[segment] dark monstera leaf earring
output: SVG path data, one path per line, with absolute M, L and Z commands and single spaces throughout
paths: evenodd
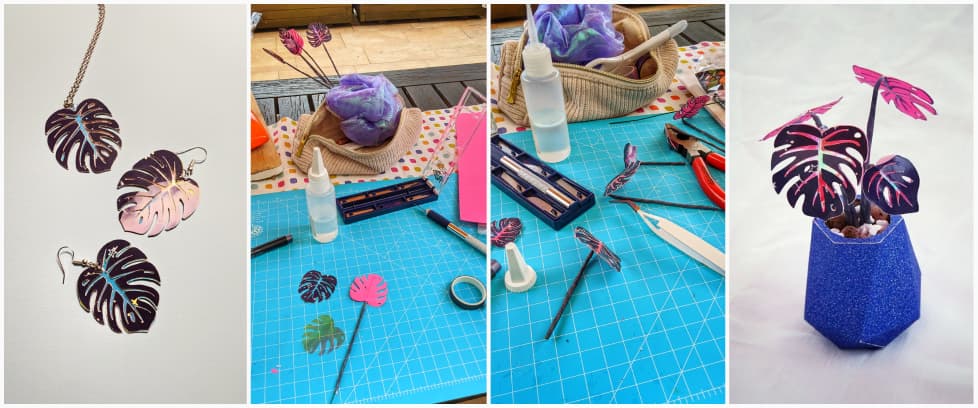
M 74 97 L 80 86 L 90 61 L 105 19 L 105 5 L 99 4 L 98 22 L 75 79 L 63 104 L 63 108 L 56 111 L 49 116 L 45 124 L 45 132 L 49 149 L 54 154 L 57 161 L 63 168 L 69 169 L 69 162 L 74 161 L 75 169 L 82 173 L 102 173 L 110 170 L 122 145 L 119 125 L 103 102 L 93 98 L 85 99 L 75 107 Z
M 137 162 L 132 169 L 123 174 L 116 189 L 130 187 L 139 189 L 121 194 L 117 200 L 117 207 L 120 223 L 125 231 L 141 235 L 156 236 L 165 230 L 172 230 L 182 221 L 190 217 L 198 209 L 200 198 L 200 190 L 198 184 L 191 177 L 194 165 L 202 163 L 206 160 L 207 150 L 201 147 L 196 147 L 177 153 L 166 150 L 158 150 Z M 185 169 L 178 155 L 197 149 L 203 151 L 205 157 L 201 160 L 192 160 Z
M 73 251 L 66 246 L 58 249 L 57 262 L 63 276 L 63 284 L 66 276 L 61 260 L 63 254 L 70 254 L 72 265 L 85 267 L 77 280 L 76 289 L 79 305 L 85 312 L 90 314 L 97 323 L 108 326 L 114 333 L 144 333 L 148 331 L 156 316 L 160 298 L 157 288 L 161 286 L 160 276 L 154 265 L 147 260 L 145 254 L 125 240 L 115 240 L 106 244 L 99 250 L 96 260 L 75 259 Z

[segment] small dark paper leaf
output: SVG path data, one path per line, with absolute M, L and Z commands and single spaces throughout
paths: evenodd
M 794 124 L 782 129 L 775 139 L 775 148 L 771 160 L 772 178 L 775 191 L 779 193 L 785 188 L 788 202 L 794 207 L 803 196 L 802 209 L 806 215 L 824 219 L 840 214 L 842 210 L 842 202 L 835 189 L 836 184 L 842 189 L 847 197 L 854 197 L 868 147 L 864 133 L 856 127 L 845 125 L 828 128 L 823 132 L 816 127 L 805 124 Z
M 624 148 L 624 164 L 626 168 L 628 167 L 633 163 L 638 161 L 637 156 L 637 147 L 627 142 Z
M 884 211 L 889 214 L 905 214 L 919 211 L 919 205 L 917 199 L 920 181 L 918 173 L 910 160 L 898 155 L 892 155 L 881 159 L 878 163 L 866 169 L 863 182 L 863 196 L 879 206 Z
M 76 170 L 83 173 L 101 173 L 110 170 L 122 145 L 118 123 L 111 117 L 111 113 L 101 101 L 94 99 L 86 99 L 77 106 L 77 110 L 69 108 L 60 109 L 49 116 L 45 126 L 48 147 L 55 155 L 56 160 L 63 168 L 68 169 L 71 152 L 75 150 L 74 162 Z
M 603 243 L 582 227 L 576 227 L 574 233 L 577 239 L 586 245 L 602 259 L 615 269 L 621 272 L 621 263 L 620 258 L 605 245 Z
M 337 283 L 336 277 L 329 275 L 322 274 L 315 270 L 311 270 L 302 277 L 298 290 L 303 300 L 308 303 L 314 303 L 329 299 L 336 287 Z
M 124 240 L 114 240 L 104 245 L 98 253 L 97 261 L 99 268 L 86 268 L 79 277 L 76 287 L 79 304 L 84 311 L 91 314 L 96 322 L 106 325 L 114 332 L 139 333 L 147 331 L 155 319 L 159 302 L 159 292 L 155 289 L 161 285 L 160 276 L 154 265 L 147 260 L 145 254 Z
M 325 43 L 331 41 L 332 37 L 331 33 L 328 27 L 322 23 L 316 22 L 309 25 L 306 32 L 309 44 L 313 47 L 318 47 Z
M 610 181 L 606 187 L 604 194 L 606 196 L 613 193 L 623 187 L 637 171 L 641 165 L 639 161 L 636 160 L 629 165 L 618 175 Z
M 123 174 L 116 188 L 133 187 L 141 190 L 124 193 L 117 198 L 117 205 L 120 223 L 125 231 L 153 237 L 165 230 L 171 230 L 193 214 L 199 206 L 200 191 L 196 182 L 185 175 L 182 163 L 177 155 L 167 150 L 158 150 L 136 163 L 132 169 Z
M 516 218 L 503 218 L 497 222 L 493 221 L 491 225 L 491 243 L 498 247 L 503 247 L 507 244 L 515 241 L 522 229 L 522 223 L 520 219 Z
M 345 343 L 345 334 L 341 329 L 335 326 L 332 318 L 328 315 L 321 315 L 309 324 L 305 326 L 305 331 L 303 337 L 303 347 L 306 352 L 312 354 L 319 348 L 319 355 L 331 352 Z

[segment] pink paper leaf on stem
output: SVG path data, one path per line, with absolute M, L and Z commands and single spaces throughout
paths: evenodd
M 378 307 L 382 305 L 386 302 L 388 292 L 386 283 L 381 276 L 374 274 L 370 274 L 365 276 L 360 276 L 355 279 L 350 291 L 350 297 L 355 301 L 360 302 L 364 302 L 369 305 L 374 307 Z
M 677 120 L 682 119 L 688 119 L 694 116 L 710 101 L 710 97 L 706 95 L 701 95 L 690 99 L 674 114 L 673 119 Z
M 288 51 L 294 55 L 300 55 L 303 49 L 304 43 L 302 36 L 294 29 L 280 29 L 278 34 L 283 45 Z
M 766 141 L 776 136 L 785 128 L 792 125 L 803 123 L 811 119 L 813 115 L 821 115 L 826 113 L 839 102 L 841 101 L 842 97 L 841 97 L 836 100 L 829 103 L 812 108 L 775 129 L 764 136 L 760 141 Z
M 309 44 L 314 47 L 318 47 L 325 43 L 331 41 L 332 37 L 331 33 L 328 27 L 322 23 L 316 22 L 309 25 L 306 32 Z
M 920 109 L 926 110 L 932 115 L 937 115 L 936 109 L 932 106 L 934 101 L 926 91 L 897 78 L 886 76 L 876 72 L 853 64 L 853 71 L 858 82 L 874 86 L 882 78 L 880 86 L 880 93 L 884 101 L 893 104 L 898 110 L 914 119 L 926 120 L 926 116 Z

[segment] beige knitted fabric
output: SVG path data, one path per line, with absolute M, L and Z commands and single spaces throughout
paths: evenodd
M 415 144 L 420 137 L 423 118 L 420 109 L 414 108 L 402 109 L 397 130 L 394 136 L 383 145 L 371 147 L 366 147 L 355 144 L 346 139 L 340 128 L 341 120 L 326 107 L 324 102 L 313 115 L 303 114 L 299 120 L 297 130 L 297 142 L 293 144 L 293 159 L 297 167 L 303 172 L 307 172 L 313 161 L 314 147 L 320 147 L 327 170 L 332 175 L 375 175 L 387 170 Z M 344 140 L 344 144 L 336 143 Z
M 564 92 L 566 113 L 569 122 L 575 122 L 623 116 L 650 103 L 668 90 L 675 75 L 679 58 L 676 41 L 670 40 L 650 52 L 650 59 L 643 66 L 638 80 L 573 64 L 555 63 L 554 67 L 560 72 Z M 522 71 L 522 58 L 521 53 L 527 39 L 525 31 L 519 42 L 509 41 L 504 43 L 500 56 L 499 96 L 497 104 L 501 111 L 516 123 L 525 126 L 529 124 L 522 88 L 519 84 L 519 76 Z M 613 20 L 616 30 L 624 34 L 625 50 L 633 48 L 651 37 L 644 20 L 637 13 L 616 4 L 613 8 Z

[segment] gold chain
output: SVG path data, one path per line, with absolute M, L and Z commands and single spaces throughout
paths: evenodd
M 64 108 L 74 108 L 73 99 L 83 79 L 102 29 L 105 17 L 105 4 L 98 4 L 99 14 L 97 25 L 85 54 L 81 65 L 67 97 L 64 102 Z

